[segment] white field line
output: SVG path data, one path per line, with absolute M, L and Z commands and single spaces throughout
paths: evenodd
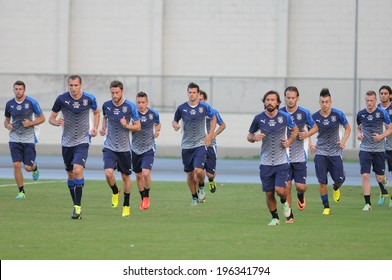
M 64 180 L 56 180 L 54 181 L 48 181 L 32 182 L 25 182 L 24 185 L 28 185 L 41 184 L 46 184 L 58 182 L 64 182 Z M 15 184 L 6 184 L 0 185 L 0 187 L 6 187 L 13 186 L 17 186 L 17 184 L 13 183 Z

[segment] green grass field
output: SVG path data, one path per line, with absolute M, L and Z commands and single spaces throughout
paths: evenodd
M 0 237 L 0 259 L 72 260 L 76 259 L 97 260 L 162 260 L 209 260 L 328 260 L 345 259 L 349 260 L 378 259 L 391 260 L 392 254 L 389 237 L 392 230 L 392 211 L 387 205 L 377 206 L 378 188 L 373 188 L 372 201 L 374 210 L 367 212 L 361 211 L 364 204 L 361 187 L 342 187 L 342 197 L 339 204 L 334 203 L 330 192 L 331 216 L 322 215 L 322 207 L 317 185 L 310 185 L 306 194 L 307 208 L 301 212 L 294 208 L 295 224 L 285 224 L 283 215 L 279 207 L 281 225 L 272 227 L 267 225 L 271 218 L 265 202 L 265 196 L 258 184 L 231 184 L 219 185 L 216 193 L 212 194 L 208 191 L 206 202 L 195 207 L 190 206 L 190 194 L 184 177 L 184 183 L 154 182 L 151 193 L 151 207 L 147 212 L 138 209 L 140 198 L 135 182 L 133 182 L 131 201 L 131 217 L 122 218 L 120 204 L 117 210 L 111 208 L 111 192 L 104 181 L 86 181 L 82 207 L 83 220 L 71 220 L 72 206 L 71 200 L 65 181 L 41 181 L 26 185 L 27 198 L 23 200 L 16 200 L 17 189 L 13 180 L 0 179 L 1 230 Z

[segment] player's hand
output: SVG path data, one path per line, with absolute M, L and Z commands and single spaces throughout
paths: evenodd
M 92 137 L 96 137 L 98 134 L 98 130 L 94 128 L 91 130 L 91 135 Z
M 106 128 L 104 128 L 102 127 L 99 132 L 101 136 L 105 136 L 106 132 Z

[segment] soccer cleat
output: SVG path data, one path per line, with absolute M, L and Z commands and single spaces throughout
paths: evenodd
M 365 204 L 365 205 L 362 210 L 365 211 L 370 211 L 372 208 L 370 204 Z
M 331 211 L 331 209 L 329 208 L 324 208 L 323 213 L 321 214 L 326 215 L 330 215 Z
M 286 218 L 290 217 L 291 211 L 291 210 L 287 201 L 285 203 L 281 204 L 283 213 Z
M 150 198 L 148 197 L 144 197 L 142 201 L 141 202 L 141 206 L 139 207 L 144 208 L 141 210 L 147 210 L 149 208 L 150 204 Z
M 281 224 L 280 223 L 279 219 L 273 218 L 272 219 L 268 224 L 268 226 L 273 226 Z
M 119 197 L 120 191 L 118 188 L 118 193 L 116 194 L 112 194 L 112 208 L 117 208 L 119 200 Z
M 334 188 L 333 190 L 333 198 L 336 203 L 338 203 L 340 200 L 340 189 L 335 190 Z
M 210 182 L 209 183 L 210 192 L 213 193 L 216 191 L 216 184 L 214 180 Z
M 199 191 L 198 189 L 197 193 L 199 201 L 201 201 L 205 199 L 206 194 L 204 190 L 204 187 L 199 187 Z
M 17 196 L 15 197 L 18 199 L 24 199 L 26 196 L 24 192 L 19 192 Z
M 194 197 L 193 196 L 191 206 L 197 206 L 198 204 L 198 199 Z
M 389 194 L 388 193 L 384 194 L 380 193 L 380 195 L 378 201 L 378 205 L 380 206 L 384 205 L 386 201 L 389 196 Z
M 294 223 L 294 219 L 292 218 L 287 218 L 285 222 L 286 223 Z
M 74 219 L 82 219 L 81 212 L 81 206 L 75 205 L 74 206 L 73 212 L 71 218 Z
M 39 179 L 39 171 L 37 166 L 37 169 L 34 171 L 32 171 L 32 177 L 34 181 L 35 179 L 35 181 Z
M 303 202 L 302 204 L 298 198 L 297 203 L 297 207 L 299 211 L 305 210 L 304 209 L 306 206 L 306 200 L 304 196 L 303 200 Z
M 131 213 L 130 206 L 123 206 L 122 215 L 122 217 L 126 217 L 130 216 L 130 211 Z

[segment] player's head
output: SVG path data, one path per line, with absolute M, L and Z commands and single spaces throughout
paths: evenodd
M 262 101 L 264 103 L 264 107 L 267 111 L 272 112 L 277 109 L 279 108 L 279 106 L 281 103 L 280 97 L 278 92 L 271 90 L 264 94 Z
M 187 90 L 189 101 L 193 103 L 198 102 L 199 98 L 199 90 L 200 90 L 198 85 L 192 82 L 188 84 Z
M 142 91 L 138 93 L 137 92 L 136 99 L 136 104 L 140 112 L 143 112 L 148 109 L 147 108 L 149 103 L 148 99 L 148 95 L 144 92 Z
M 377 105 L 376 106 L 377 100 L 377 95 L 375 91 L 371 90 L 370 90 L 366 92 L 365 97 L 366 108 L 370 110 L 373 110 Z
M 25 90 L 25 83 L 22 81 L 19 80 L 15 82 L 13 86 L 13 90 L 15 97 L 17 100 L 22 99 L 24 98 Z
M 286 105 L 289 108 L 294 108 L 296 107 L 299 96 L 299 92 L 297 88 L 293 86 L 290 86 L 286 88 L 284 93 Z
M 208 97 L 206 92 L 202 90 L 200 90 L 199 93 L 199 100 L 205 102 L 207 101 Z
M 391 100 L 392 96 L 392 92 L 391 88 L 387 85 L 384 85 L 380 87 L 379 92 L 380 100 L 382 103 L 386 103 Z
M 321 88 L 319 100 L 320 107 L 323 112 L 328 112 L 331 108 L 332 99 L 331 101 L 331 95 L 328 88 L 323 88 L 322 90 Z
M 121 103 L 123 99 L 123 83 L 117 80 L 110 82 L 110 86 L 111 96 L 114 103 L 117 104 Z
M 80 94 L 82 85 L 82 78 L 78 75 L 71 75 L 70 77 L 69 75 L 68 82 L 69 90 L 72 95 L 76 96 Z

